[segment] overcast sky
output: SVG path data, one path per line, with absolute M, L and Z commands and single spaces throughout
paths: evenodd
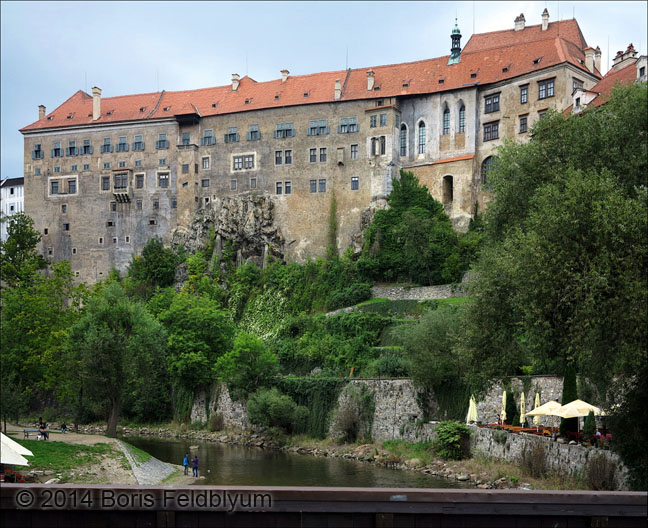
M 647 28 L 647 2 L 483 2 L 162 2 L 1 2 L 1 177 L 21 177 L 23 169 L 23 138 L 18 129 L 37 120 L 39 104 L 44 104 L 50 112 L 81 88 L 89 93 L 92 86 L 100 86 L 105 97 L 162 90 L 182 90 L 229 84 L 233 73 L 246 74 L 258 81 L 277 79 L 284 67 L 295 75 L 318 72 L 412 61 L 450 54 L 450 33 L 457 15 L 464 45 L 473 32 L 478 33 L 513 28 L 515 16 L 524 13 L 527 25 L 539 24 L 544 7 L 550 12 L 550 21 L 575 17 L 589 45 L 601 47 L 603 68 L 618 50 L 624 50 L 631 41 L 640 54 L 646 54 Z

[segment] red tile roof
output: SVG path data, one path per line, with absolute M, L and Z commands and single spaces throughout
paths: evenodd
M 504 80 L 566 62 L 585 71 L 583 49 L 586 45 L 576 20 L 551 23 L 546 31 L 541 31 L 539 26 L 532 26 L 520 31 L 509 30 L 473 35 L 463 50 L 459 64 L 448 65 L 448 56 L 413 62 L 295 76 L 289 76 L 284 83 L 281 79 L 265 82 L 258 82 L 246 76 L 241 79 L 237 91 L 233 91 L 231 85 L 193 90 L 154 93 L 102 98 L 99 124 L 147 119 L 158 119 L 195 112 L 204 117 L 252 110 L 328 102 L 334 102 L 335 81 L 340 80 L 342 87 L 341 101 L 423 94 L 449 91 L 476 84 L 484 85 Z M 92 124 L 92 96 L 79 91 L 44 118 L 23 128 L 21 132 L 58 127 Z M 374 71 L 375 82 L 373 91 L 367 91 L 367 70 Z M 539 64 L 533 62 L 541 57 Z

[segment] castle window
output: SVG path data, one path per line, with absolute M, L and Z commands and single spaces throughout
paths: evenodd
M 113 244 L 117 244 L 118 240 L 118 238 L 116 237 L 112 237 L 112 242 Z
M 43 159 L 44 155 L 44 154 L 41 148 L 41 144 L 36 144 L 34 145 L 34 149 L 32 152 L 32 159 Z
M 338 133 L 353 133 L 358 132 L 357 118 L 353 117 L 354 118 L 342 118 L 338 127 Z
M 285 181 L 284 184 L 284 191 L 286 195 L 292 194 L 291 193 L 291 189 L 292 189 L 291 185 L 291 181 Z
M 380 114 L 380 126 L 382 127 L 387 126 L 387 114 L 383 113 L 384 114 Z
M 442 134 L 447 136 L 450 132 L 450 109 L 446 108 L 443 113 L 443 121 Z
M 142 167 L 142 160 L 135 160 L 135 167 Z
M 327 148 L 320 148 L 320 162 L 326 162 L 327 160 Z
M 137 210 L 142 210 L 142 200 L 140 199 L 139 198 L 136 202 L 136 206 Z
M 370 115 L 370 128 L 376 128 L 377 126 L 377 117 L 376 115 L 372 115 L 371 117 Z
M 117 190 L 126 189 L 127 187 L 128 181 L 127 174 L 125 173 L 121 173 L 119 174 L 115 174 L 114 177 L 114 189 Z
M 104 241 L 103 237 L 99 237 L 98 241 L 99 245 L 103 245 Z
M 407 128 L 405 124 L 402 124 L 400 128 L 400 156 L 405 156 L 407 153 Z
M 326 192 L 326 179 L 319 179 L 319 192 Z
M 209 129 L 211 130 L 205 130 L 204 133 L 203 137 L 201 139 L 201 145 L 204 146 L 214 145 L 215 143 L 215 139 L 213 136 L 213 130 Z
M 250 189 L 256 189 L 257 185 L 257 179 L 255 178 L 250 178 L 250 184 L 249 182 Z
M 426 149 L 426 127 L 425 122 L 421 121 L 418 126 L 418 154 L 424 154 Z
M 90 164 L 84 164 L 83 167 L 83 171 L 89 171 L 90 169 Z
M 102 146 L 101 147 L 100 152 L 103 153 L 112 153 L 113 151 L 113 147 L 111 144 L 111 139 L 109 138 L 104 138 L 104 141 Z
M 352 144 L 350 150 L 350 154 L 351 160 L 357 160 L 358 158 L 358 145 L 356 144 Z
M 250 124 L 250 129 L 247 134 L 247 140 L 250 141 L 256 141 L 261 139 L 259 128 L 258 124 L 252 124 L 251 126 Z
M 153 201 L 153 209 L 159 209 L 159 199 L 158 201 L 157 199 Z
M 317 151 L 315 148 L 311 148 L 309 152 L 309 159 L 310 163 L 315 163 L 317 160 Z
M 69 156 L 77 156 L 78 154 L 78 150 L 76 146 L 76 141 L 70 139 L 68 147 L 66 150 L 66 155 Z
M 274 138 L 280 138 L 295 137 L 295 131 L 293 127 L 292 123 L 278 123 L 274 132 Z
M 484 125 L 484 141 L 494 140 L 499 138 L 499 121 L 489 123 Z
M 108 176 L 103 176 L 102 179 L 102 185 L 101 190 L 106 191 L 110 190 L 110 177 Z
M 130 236 L 126 236 L 125 238 L 125 242 L 128 243 L 130 243 Z
M 182 174 L 188 174 L 189 172 L 189 164 L 182 164 Z
M 165 166 L 166 164 L 166 158 L 162 158 L 160 159 L 159 160 L 159 165 L 161 166 Z
M 275 165 L 280 165 L 282 164 L 283 156 L 283 151 L 275 151 Z
M 283 182 L 276 182 L 276 193 L 277 195 L 281 195 L 283 191 Z
M 76 179 L 70 179 L 72 180 L 68 180 L 68 194 L 76 194 L 77 190 L 77 183 Z
M 210 186 L 210 179 L 208 178 L 206 178 L 201 180 L 201 185 L 204 189 L 205 188 Z
M 190 145 L 190 133 L 186 132 L 183 132 L 181 138 L 181 144 L 184 145 Z
M 84 155 L 88 155 L 93 153 L 93 148 L 91 144 L 90 140 L 85 140 L 83 141 L 83 145 L 81 148 L 81 154 Z
M 124 161 L 119 161 L 118 164 L 119 168 L 125 168 L 126 166 L 126 162 Z
M 458 132 L 460 133 L 464 133 L 465 131 L 465 107 L 466 106 L 462 105 L 459 110 L 459 121 Z
M 71 172 L 77 172 L 78 170 L 78 165 L 71 165 Z
M 583 81 L 575 78 L 573 78 L 573 82 L 572 85 L 573 91 L 575 91 L 579 89 L 583 89 L 584 83 Z
M 39 168 L 35 168 L 34 173 L 36 175 L 41 175 L 41 169 Z
M 307 130 L 307 135 L 309 136 L 324 135 L 329 134 L 329 128 L 327 125 L 327 120 L 311 120 L 309 123 L 309 127 Z
M 57 181 L 51 181 L 50 194 L 53 195 L 57 195 L 59 192 L 59 182 Z
M 61 210 L 62 214 L 66 214 L 67 212 L 67 204 L 62 204 L 61 206 Z
M 525 85 L 520 87 L 520 103 L 525 105 L 528 101 L 528 85 Z
M 44 228 L 44 235 L 48 235 L 48 228 Z
M 110 205 L 110 211 L 112 212 L 116 212 L 117 208 L 117 205 L 115 201 L 111 201 L 109 205 Z
M 292 150 L 286 150 L 284 154 L 284 160 L 286 165 L 288 165 L 292 164 Z
M 310 193 L 316 193 L 317 191 L 317 180 L 313 179 L 311 180 L 310 181 L 310 188 L 309 186 Z
M 150 218 L 149 221 L 149 225 L 152 226 L 157 225 L 157 220 L 153 218 Z
M 202 157 L 202 169 L 205 170 L 209 169 L 210 163 L 210 158 L 208 157 Z
M 169 142 L 166 138 L 166 134 L 164 133 L 160 133 L 156 142 L 156 149 L 160 150 L 161 149 L 168 149 L 169 147 Z
M 142 189 L 144 186 L 144 174 L 136 174 L 135 177 L 136 188 L 138 189 Z
M 352 177 L 351 180 L 351 190 L 358 190 L 359 188 L 359 178 L 357 177 Z
M 167 173 L 159 173 L 158 176 L 158 187 L 163 188 L 168 188 L 169 186 L 169 174 Z
M 104 162 L 103 165 L 103 169 L 105 170 L 110 169 L 110 162 Z
M 252 155 L 248 155 L 244 156 L 244 168 L 247 169 L 253 169 L 254 167 L 254 156 Z
M 238 133 L 237 132 L 237 127 L 229 127 L 228 129 L 228 133 L 224 135 L 224 142 L 227 143 L 232 143 L 239 142 L 240 137 Z
M 489 96 L 485 97 L 485 113 L 490 113 L 494 112 L 499 111 L 499 94 Z
M 60 146 L 60 142 L 55 142 L 52 150 L 51 151 L 51 157 L 53 158 L 62 157 L 62 150 Z
M 55 166 L 54 169 L 54 173 L 58 174 L 62 171 L 61 170 L 60 166 Z
M 443 195 L 442 199 L 444 204 L 448 204 L 452 203 L 453 199 L 453 176 L 444 176 L 443 181 Z
M 145 144 L 144 144 L 142 135 L 136 135 L 134 138 L 133 149 L 131 149 L 135 152 L 136 151 L 144 151 L 145 149 Z
M 380 154 L 381 155 L 385 155 L 386 151 L 386 140 L 385 136 L 380 136 L 379 140 Z
M 488 173 L 492 168 L 494 164 L 494 159 L 491 155 L 482 162 L 481 169 L 481 181 L 482 185 L 488 185 Z
M 128 152 L 129 147 L 127 141 L 127 137 L 125 136 L 121 136 L 117 145 L 116 146 L 116 152 Z
M 527 115 L 523 116 L 520 116 L 519 121 L 520 121 L 519 132 L 520 133 L 526 133 L 527 131 Z
M 173 209 L 177 208 L 177 199 L 175 198 L 173 198 L 171 202 L 171 208 Z M 127 241 L 128 243 L 128 238 Z
M 550 79 L 538 82 L 538 99 L 543 99 L 555 96 L 554 95 L 554 87 L 555 79 Z
M 77 248 L 72 248 L 72 254 L 75 255 L 77 254 Z M 78 272 L 77 273 L 78 275 Z
M 114 227 L 114 221 L 110 220 L 106 222 L 106 227 Z

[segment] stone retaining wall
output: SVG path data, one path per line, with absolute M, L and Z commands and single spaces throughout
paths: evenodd
M 246 408 L 242 403 L 231 399 L 229 392 L 225 384 L 214 384 L 209 395 L 209 402 L 206 401 L 207 394 L 203 391 L 196 394 L 190 417 L 192 423 L 196 422 L 205 423 L 208 421 L 207 412 L 209 406 L 209 415 L 218 414 L 222 416 L 224 428 L 247 429 L 249 425 Z
M 381 287 L 375 286 L 371 288 L 372 298 L 386 298 L 390 300 L 401 300 L 408 299 L 419 300 L 442 299 L 465 296 L 465 291 L 464 286 L 460 285 L 438 285 L 440 286 L 417 287 Z

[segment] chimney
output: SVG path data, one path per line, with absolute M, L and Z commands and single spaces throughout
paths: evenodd
M 46 109 L 45 105 L 39 105 L 38 110 L 39 110 L 38 114 L 39 116 L 39 120 L 44 118 L 46 115 Z
M 588 70 L 593 73 L 594 71 L 594 62 L 595 50 L 591 47 L 588 46 L 584 51 L 585 55 L 585 65 Z
M 233 75 L 232 73 L 232 89 L 233 91 L 237 91 L 238 88 L 240 83 L 240 78 L 239 74 L 234 73 Z
M 367 89 L 368 91 L 372 91 L 374 86 L 375 80 L 374 71 L 372 70 L 368 70 L 367 73 Z
M 602 56 L 601 50 L 599 46 L 597 46 L 595 50 L 595 67 L 597 71 L 601 72 L 601 54 Z
M 525 26 L 525 18 L 522 12 L 515 20 L 515 31 L 524 30 Z
M 545 8 L 542 14 L 542 31 L 546 31 L 548 29 L 549 21 L 549 14 L 547 9 Z
M 102 90 L 96 86 L 92 88 L 93 104 L 93 122 L 99 119 L 101 115 L 101 96 Z
M 632 43 L 631 43 L 625 52 L 619 51 L 613 61 L 613 70 L 617 71 L 626 67 L 627 66 L 636 62 L 636 57 L 637 53 Z
M 284 83 L 287 79 L 290 72 L 286 69 L 282 69 L 284 70 L 281 70 L 282 79 L 282 83 Z
M 339 79 L 335 81 L 334 98 L 334 100 L 339 100 L 341 96 L 341 82 Z

